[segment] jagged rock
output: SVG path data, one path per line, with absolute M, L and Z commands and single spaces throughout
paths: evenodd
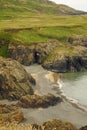
M 24 117 L 22 111 L 18 110 L 16 110 L 16 111 L 4 114 L 0 114 L 0 124 L 11 123 L 15 122 L 18 123 L 22 122 L 24 119 Z
M 0 114 L 2 114 L 9 113 L 18 109 L 17 106 L 13 105 L 0 104 Z
M 70 42 L 68 43 L 78 46 L 76 45 L 81 45 L 87 47 L 87 37 L 86 37 L 82 35 L 77 35 L 67 38 L 67 42 Z
M 3 104 L 5 105 L 0 104 L 0 124 L 11 123 L 15 122 L 18 123 L 22 122 L 24 119 L 23 112 L 20 110 L 14 105 L 9 105 Z
M 58 41 L 56 40 L 51 41 L 46 43 L 41 43 L 33 44 L 28 46 L 20 45 L 22 44 L 18 45 L 14 45 L 16 46 L 10 45 L 9 46 L 8 53 L 8 57 L 15 59 L 24 65 L 29 65 L 34 63 L 38 63 L 41 64 L 47 56 L 49 53 L 50 52 L 55 48 L 58 46 Z
M 24 96 L 21 97 L 19 102 L 16 104 L 21 107 L 27 108 L 31 107 L 32 108 L 39 108 L 40 107 L 45 108 L 51 106 L 53 106 L 62 101 L 62 98 L 61 97 L 57 97 L 51 94 L 46 95 L 42 96 L 36 95 L 31 95 L 33 96 L 28 95 Z
M 9 52 L 9 57 L 10 57 L 17 60 L 21 63 L 25 65 L 29 65 L 35 63 L 43 64 L 42 65 L 43 67 L 47 69 L 55 71 L 56 70 L 58 72 L 79 71 L 86 69 L 87 69 L 87 38 L 86 38 L 82 36 L 73 36 L 68 38 L 67 37 L 67 42 L 69 42 L 66 46 L 66 44 L 64 45 L 58 42 L 60 41 L 56 40 L 45 43 L 41 43 L 33 44 L 29 46 L 19 45 L 13 46 L 11 45 L 10 44 L 8 54 Z
M 4 99 L 2 98 L 4 98 L 12 100 L 14 100 L 18 99 L 22 96 L 28 94 L 33 94 L 32 84 L 31 84 L 32 82 L 35 83 L 35 81 L 24 69 L 21 64 L 16 61 L 11 59 L 7 59 L 0 57 L 0 98 Z
M 86 69 L 87 69 L 87 48 L 83 46 L 71 46 L 73 45 L 67 46 L 68 45 L 64 46 L 61 46 L 57 48 L 52 52 L 51 52 L 47 58 L 45 60 L 43 64 L 43 67 L 47 69 L 51 70 L 55 71 L 54 70 L 58 72 L 65 72 L 74 71 L 72 72 L 76 71 L 80 71 Z

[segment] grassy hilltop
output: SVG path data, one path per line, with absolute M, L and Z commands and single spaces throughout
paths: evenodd
M 7 38 L 10 37 L 10 43 L 14 41 L 20 42 L 22 44 L 28 44 L 42 42 L 46 42 L 50 40 L 57 39 L 61 40 L 62 41 L 66 38 L 73 35 L 82 35 L 86 36 L 87 34 L 87 15 L 78 15 L 80 14 L 84 14 L 84 12 L 76 10 L 64 5 L 59 5 L 47 0 L 5 0 L 1 0 L 0 3 L 0 39 L 3 39 L 2 37 L 6 38 L 4 39 L 9 39 Z
M 50 14 L 57 15 L 61 14 L 59 15 L 66 14 L 84 14 L 84 12 L 76 10 L 67 6 L 63 5 L 59 5 L 47 0 L 3 0 L 5 1 L 1 0 L 0 3 L 0 19 L 11 19 L 15 18 L 24 17 L 36 14 Z
M 37 15 L 39 16 L 34 16 L 27 18 L 23 19 L 21 18 L 10 20 L 1 20 L 0 22 L 1 36 L 2 34 L 3 29 L 4 31 L 5 32 L 9 34 L 7 35 L 11 35 L 12 39 L 15 40 L 19 41 L 24 44 L 34 43 L 41 42 L 45 42 L 49 40 L 56 39 L 63 40 L 63 39 L 73 35 L 82 35 L 86 36 L 87 34 L 87 15 L 73 16 L 56 16 L 50 15 L 52 16 L 42 15 Z

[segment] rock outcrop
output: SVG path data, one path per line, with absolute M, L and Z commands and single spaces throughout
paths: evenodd
M 87 47 L 87 38 L 84 36 L 80 35 L 77 35 L 67 38 L 67 42 L 70 44 L 76 45 L 74 46 L 81 45 Z
M 26 108 L 40 108 L 38 107 L 46 108 L 50 106 L 52 106 L 56 105 L 56 104 L 61 102 L 62 100 L 62 98 L 61 97 L 57 97 L 51 94 L 46 95 L 42 96 L 36 95 L 31 95 L 33 96 L 28 95 L 24 96 L 21 97 L 19 103 L 18 101 L 17 106 L 23 107 Z
M 61 46 L 57 48 L 52 52 L 50 53 L 48 57 L 44 60 L 43 67 L 47 69 L 59 72 L 67 72 L 72 71 L 72 72 L 76 71 L 80 71 L 86 69 L 87 69 L 87 48 L 83 46 L 79 46 L 68 45 L 64 46 Z
M 17 125 L 15 128 L 15 125 L 7 127 L 9 128 L 7 129 L 14 130 L 12 129 L 20 130 L 18 129 L 22 130 L 26 129 L 27 130 L 78 130 L 76 127 L 69 122 L 62 121 L 58 119 L 54 119 L 49 121 L 48 121 L 42 124 L 41 126 L 37 124 L 28 125 L 28 126 L 21 125 L 17 127 Z M 7 130 L 5 126 L 3 129 L 3 130 Z M 1 126 L 0 128 L 2 128 Z
M 11 105 L 7 105 L 3 104 L 5 105 L 0 104 L 0 124 L 11 123 L 15 123 L 13 122 L 18 123 L 19 123 L 23 121 L 24 119 L 23 112 L 16 107 L 17 106 Z
M 16 46 L 9 45 L 8 53 L 8 57 L 9 57 L 18 61 L 24 65 L 29 65 L 34 63 L 38 63 L 41 64 L 51 51 L 58 46 L 58 41 L 56 40 L 51 41 L 46 43 L 41 43 L 33 44 L 28 46 L 20 45 L 14 45 Z
M 16 61 L 11 59 L 7 59 L 0 57 L 0 99 L 7 99 L 14 100 L 18 99 L 22 96 L 28 94 L 33 94 L 32 83 L 32 82 L 35 83 L 35 81 L 24 69 L 21 64 Z
M 65 42 L 69 42 L 68 43 L 64 45 L 62 44 L 57 40 L 52 41 L 45 43 L 40 43 L 29 45 L 30 46 L 18 45 L 14 46 L 10 45 L 9 48 L 9 52 L 8 50 L 9 57 L 10 57 L 17 60 L 21 63 L 25 65 L 29 65 L 35 63 L 43 64 L 42 65 L 43 67 L 47 69 L 59 72 L 80 71 L 86 69 L 87 69 L 87 38 L 83 36 L 71 36 L 73 37 L 66 38 Z
M 45 122 L 42 126 L 44 129 L 45 130 L 77 130 L 77 128 L 71 124 L 72 123 L 62 121 L 57 119 L 53 119 L 53 120 Z

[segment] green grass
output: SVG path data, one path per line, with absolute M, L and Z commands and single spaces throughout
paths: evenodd
M 29 14 L 26 12 L 20 13 L 20 12 L 16 15 L 15 11 L 12 19 L 8 18 L 6 19 L 0 20 L 0 30 L 3 31 L 9 30 L 13 30 L 15 29 L 17 31 L 7 31 L 9 36 L 10 34 L 12 38 L 11 40 L 19 41 L 20 43 L 24 44 L 28 44 L 42 42 L 46 42 L 53 39 L 57 39 L 64 43 L 65 42 L 64 40 L 68 37 L 78 35 L 85 35 L 83 36 L 87 37 L 87 15 L 73 16 L 56 16 L 43 14 L 35 15 Z M 8 11 L 7 14 L 5 15 L 8 15 Z M 6 35 L 5 37 L 7 37 Z M 11 15 L 12 17 L 12 14 Z
M 3 31 L 1 31 L 0 34 L 0 41 L 3 40 L 11 41 L 12 38 L 11 35 L 12 34 L 6 33 Z
M 0 12 L 3 12 L 1 13 L 3 14 L 0 13 L 0 19 L 4 19 L 8 18 L 7 19 L 11 18 L 11 19 L 17 16 L 15 14 L 14 16 L 15 12 L 18 16 L 17 12 L 18 13 L 22 13 L 26 12 L 31 14 L 36 13 L 36 15 L 39 14 L 49 14 L 47 15 L 51 14 L 50 15 L 54 14 L 52 15 L 63 14 L 70 14 L 70 12 L 74 14 L 78 12 L 78 11 L 75 10 L 67 6 L 62 5 L 58 5 L 50 1 L 46 0 L 3 0 L 5 1 L 1 0 L 0 1 Z M 8 14 L 8 15 L 5 14 L 9 13 Z M 62 10 L 63 8 L 63 12 Z M 13 13 L 13 16 L 12 14 Z
M 8 47 L 4 45 L 5 46 L 0 46 L 0 56 L 7 57 Z
M 50 39 L 49 38 L 41 36 L 36 32 L 29 30 L 31 31 L 24 30 L 17 33 L 14 33 L 13 35 L 13 39 L 22 43 L 23 44 L 28 44 L 42 42 L 46 42 Z
M 27 30 L 26 30 L 22 28 L 22 31 L 18 31 L 18 32 L 12 34 L 13 38 L 14 39 L 21 42 L 22 43 L 27 43 L 25 44 L 29 43 L 27 44 L 31 43 L 44 42 L 54 39 L 57 39 L 63 42 L 66 38 L 71 37 L 76 35 L 80 35 L 87 36 L 87 24 L 86 24 L 87 16 L 77 16 L 77 19 L 75 15 L 71 17 L 67 16 L 65 21 L 63 21 L 63 17 L 58 17 L 57 15 L 56 19 L 56 23 L 55 20 L 54 18 L 54 20 L 43 23 L 43 26 L 42 24 L 41 26 L 42 22 L 40 24 L 40 22 L 42 19 L 47 20 L 47 18 L 45 19 L 44 17 L 40 17 L 38 21 L 38 18 L 36 17 L 37 18 L 35 24 L 38 24 L 38 27 L 37 25 L 33 25 L 32 24 L 35 19 L 32 17 L 31 17 L 29 22 L 31 22 L 32 20 L 32 22 Z M 74 24 L 71 20 L 72 18 L 76 20 L 76 19 L 80 20 L 79 22 L 78 20 L 78 24 L 75 20 Z M 70 22 L 68 25 L 67 22 L 68 22 L 70 21 Z M 57 26 L 57 22 L 58 20 L 58 24 Z M 53 22 L 52 23 L 52 24 L 49 23 Z M 31 28 L 31 25 L 33 26 Z M 84 19 L 85 17 L 86 19 Z M 54 26 L 53 24 L 54 22 Z M 49 21 L 49 18 L 48 19 Z
M 0 56 L 7 57 L 8 49 L 8 44 L 11 40 L 11 35 L 3 32 L 1 32 L 0 35 Z
M 75 25 L 77 26 L 65 27 L 67 26 L 63 27 L 65 26 L 61 27 L 63 26 L 60 27 L 60 26 L 53 27 L 43 28 L 39 31 L 38 32 L 40 35 L 45 36 L 56 39 L 63 40 L 66 38 L 70 37 L 74 35 L 82 35 L 87 36 L 87 25 L 83 25 L 79 26 Z
M 29 15 L 28 13 L 17 13 L 17 15 L 15 14 L 17 18 L 9 19 L 9 21 L 7 17 L 7 20 L 0 20 L 0 30 L 6 29 L 7 27 L 7 29 L 11 28 L 9 29 L 18 28 L 24 28 L 39 27 L 54 27 L 56 26 L 61 27 L 59 26 L 66 27 L 80 26 L 85 25 L 83 26 L 87 25 L 87 15 L 83 16 L 59 16 L 47 15 L 43 14 L 35 15 L 36 14 L 32 15 L 33 14 Z M 11 15 L 12 17 L 12 14 Z

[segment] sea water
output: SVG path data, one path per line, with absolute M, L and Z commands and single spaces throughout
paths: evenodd
M 62 94 L 63 98 L 63 99 L 67 99 L 62 101 L 64 102 L 59 103 L 55 106 L 51 106 L 47 108 L 43 109 L 44 108 L 34 109 L 31 108 L 27 109 L 23 109 L 24 115 L 25 116 L 27 120 L 26 123 L 36 123 L 41 124 L 46 121 L 51 119 L 56 118 L 67 121 L 71 122 L 76 126 L 79 128 L 83 126 L 87 125 L 87 110 L 86 112 L 83 108 L 84 105 L 86 109 L 87 103 L 87 72 L 73 73 L 60 74 L 62 76 L 60 77 L 59 78 L 59 74 L 51 72 L 44 69 L 39 65 L 35 64 L 37 65 L 27 66 L 28 67 L 24 66 L 27 72 L 31 73 L 31 75 L 35 78 L 36 82 L 36 86 L 34 86 L 34 87 L 36 94 L 46 95 L 47 93 L 51 93 L 55 95 Z M 79 105 L 78 102 L 82 104 L 83 105 Z
M 62 75 L 62 89 L 66 96 L 76 100 L 77 102 L 85 107 L 87 107 L 87 71 L 85 72 L 81 72 L 71 73 L 67 73 Z

